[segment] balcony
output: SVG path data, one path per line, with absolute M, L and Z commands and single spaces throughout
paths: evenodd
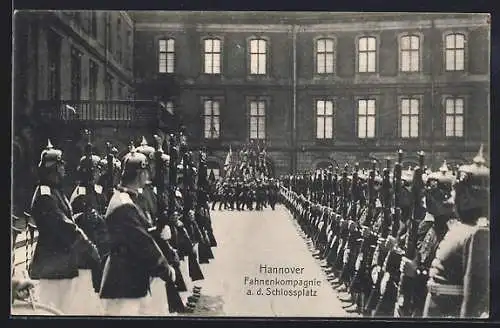
M 158 102 L 152 101 L 131 100 L 129 101 L 73 101 L 69 100 L 57 101 L 46 100 L 37 102 L 36 111 L 41 122 L 51 124 L 62 124 L 66 125 L 77 124 L 82 124 L 88 126 L 138 127 L 159 126 L 161 120 L 165 121 L 165 116 L 161 113 L 165 112 Z

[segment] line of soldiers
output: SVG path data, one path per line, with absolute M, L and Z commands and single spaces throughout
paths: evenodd
M 359 170 L 357 163 L 350 172 L 347 163 L 341 173 L 338 167 L 335 172 L 331 167 L 324 174 L 283 176 L 280 180 L 282 200 L 297 221 L 304 234 L 316 250 L 315 256 L 322 260 L 344 305 L 345 311 L 369 317 L 437 317 L 468 318 L 489 317 L 489 169 L 485 164 L 482 147 L 472 164 L 459 166 L 457 172 L 451 172 L 445 162 L 438 172 L 426 172 L 424 164 L 424 152 L 419 152 L 419 166 L 411 170 L 402 170 L 403 153 L 399 150 L 397 162 L 392 171 L 389 158 L 381 174 L 377 170 L 377 162 L 373 161 L 370 171 Z
M 262 179 L 245 179 L 241 177 L 234 177 L 226 180 L 222 179 L 213 184 L 211 192 L 212 210 L 214 210 L 218 201 L 219 203 L 218 210 L 225 209 L 242 211 L 246 209 L 251 211 L 254 210 L 261 211 L 269 205 L 273 211 L 278 200 L 279 190 L 277 182 L 274 178 L 263 177 Z
M 90 133 L 86 130 L 87 144 L 77 170 L 77 184 L 69 200 L 62 190 L 65 173 L 65 163 L 62 151 L 54 148 L 50 142 L 42 154 L 38 165 L 39 181 L 33 196 L 30 214 L 38 230 L 38 239 L 28 271 L 31 279 L 38 280 L 38 298 L 40 303 L 51 306 L 67 315 L 87 315 L 134 316 L 138 315 L 161 316 L 193 312 L 201 293 L 201 286 L 195 284 L 205 279 L 200 265 L 208 263 L 215 258 L 211 248 L 218 246 L 212 229 L 208 199 L 206 151 L 201 149 L 198 164 L 188 149 L 185 136 L 170 135 L 167 154 L 161 149 L 165 141 L 155 135 L 155 147 L 149 146 L 144 138 L 137 148 L 132 141 L 128 152 L 120 162 L 117 149 L 107 142 L 107 154 L 102 158 L 95 154 L 90 138 Z

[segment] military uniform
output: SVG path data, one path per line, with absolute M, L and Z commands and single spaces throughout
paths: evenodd
M 61 189 L 60 184 L 48 176 L 55 173 L 61 180 L 64 174 L 60 171 L 64 169 L 62 158 L 62 151 L 54 149 L 50 142 L 47 149 L 43 151 L 39 165 L 41 182 L 36 188 L 32 202 L 31 213 L 39 232 L 38 240 L 29 269 L 30 278 L 39 280 L 39 299 L 40 303 L 52 306 L 68 315 L 77 314 L 78 302 L 75 292 L 77 291 L 78 263 L 79 254 L 86 254 L 93 263 L 99 263 L 100 259 L 97 249 L 74 221 L 71 205 Z

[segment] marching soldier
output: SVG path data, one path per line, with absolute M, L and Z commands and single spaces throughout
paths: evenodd
M 96 247 L 74 221 L 71 205 L 62 190 L 62 182 L 65 175 L 65 164 L 62 151 L 54 148 L 49 140 L 47 148 L 41 154 L 41 158 L 38 165 L 39 173 L 39 182 L 34 193 L 31 209 L 31 213 L 39 232 L 38 240 L 29 270 L 30 278 L 39 281 L 38 290 L 40 303 L 52 306 L 68 315 L 79 313 L 75 309 L 78 299 L 74 296 L 77 290 L 78 264 L 79 254 L 86 254 L 97 266 L 101 261 Z
M 460 221 L 452 225 L 439 245 L 429 271 L 428 291 L 424 307 L 423 317 L 437 317 L 484 318 L 489 316 L 489 234 L 488 204 L 489 194 L 489 169 L 485 164 L 481 148 L 471 165 L 464 165 L 459 168 L 459 177 L 455 189 L 454 204 Z
M 110 254 L 105 265 L 100 292 L 100 296 L 103 301 L 105 315 L 113 316 L 120 315 L 141 315 L 148 314 L 146 307 L 151 304 L 148 293 L 150 289 L 150 278 L 159 277 L 166 282 L 175 281 L 175 270 L 168 262 L 158 245 L 148 232 L 148 219 L 138 203 L 139 188 L 144 188 L 149 179 L 149 163 L 146 156 L 133 150 L 124 158 L 122 178 L 121 182 L 111 199 L 106 212 L 106 221 L 110 237 Z

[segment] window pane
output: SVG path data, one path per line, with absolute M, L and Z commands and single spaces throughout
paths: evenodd
M 419 125 L 419 120 L 418 116 L 413 116 L 411 119 L 411 137 L 418 137 Z
M 463 99 L 456 99 L 455 102 L 455 113 L 458 114 L 463 114 L 464 110 L 464 104 Z
M 455 41 L 453 33 L 452 35 L 450 35 L 446 36 L 446 42 L 445 40 L 446 47 L 447 49 L 454 48 L 455 46 Z
M 325 120 L 325 138 L 333 138 L 333 121 L 332 117 L 326 117 Z
M 447 50 L 446 53 L 446 70 L 454 70 L 455 67 L 454 62 L 455 64 L 455 54 L 453 50 Z
M 376 70 L 376 58 L 375 53 L 371 52 L 369 53 L 368 54 L 368 67 L 367 71 L 370 72 L 375 72 Z
M 265 54 L 266 52 L 266 41 L 264 40 L 259 40 L 258 51 L 260 53 Z
M 368 40 L 368 50 L 372 51 L 376 51 L 376 39 L 372 37 L 371 36 Z
M 211 115 L 212 111 L 211 113 L 211 101 L 209 100 L 204 102 L 204 114 L 207 115 Z
M 411 49 L 419 49 L 419 37 L 415 36 L 412 36 L 411 39 Z
M 215 138 L 218 138 L 220 134 L 219 135 L 220 128 L 219 117 L 213 117 L 213 121 L 212 128 L 213 126 L 212 133 Z
M 333 73 L 334 59 L 334 55 L 330 53 L 326 55 L 325 69 L 325 73 Z
M 463 117 L 461 116 L 456 116 L 455 119 L 455 130 L 456 136 L 460 136 L 459 137 L 463 136 Z
M 259 54 L 259 64 L 258 62 L 259 68 L 259 74 L 265 74 L 266 72 L 266 56 L 265 54 L 261 54 L 260 56 Z
M 210 54 L 206 54 L 205 57 L 205 73 L 213 73 L 212 66 L 212 55 Z
M 410 70 L 410 56 L 408 51 L 403 51 L 401 54 L 401 70 L 404 72 L 406 72 Z
M 456 34 L 455 43 L 455 48 L 461 49 L 465 47 L 465 39 L 463 35 L 461 34 Z
M 258 58 L 256 54 L 252 54 L 250 59 L 251 63 L 250 62 L 251 68 L 251 74 L 258 74 Z
M 462 50 L 458 50 L 455 52 L 455 56 L 456 64 L 455 70 L 464 70 L 464 51 Z
M 259 134 L 259 138 L 264 138 L 265 136 L 265 120 L 264 118 L 260 118 L 259 121 L 258 130 Z
M 451 114 L 454 113 L 454 100 L 452 99 L 446 99 L 445 107 L 446 111 L 447 114 Z
M 171 39 L 170 38 L 167 42 L 167 52 L 174 52 L 175 50 L 175 40 Z
M 322 115 L 321 117 L 317 117 L 317 138 L 319 139 L 323 139 L 324 137 L 324 121 L 325 119 Z
M 409 136 L 409 117 L 405 115 L 406 116 L 402 116 L 401 123 L 401 137 L 404 138 L 408 138 Z
M 401 104 L 401 109 L 402 115 L 408 115 L 410 113 L 409 106 L 409 100 L 407 99 L 402 99 Z
M 265 102 L 262 101 L 258 103 L 258 115 L 262 116 L 265 115 Z
M 419 110 L 419 100 L 417 99 L 412 99 L 411 102 L 411 114 L 416 115 L 418 114 Z
M 329 39 L 325 41 L 326 45 L 326 51 L 329 52 L 333 52 L 334 50 L 334 44 L 333 40 Z
M 365 138 L 366 136 L 366 125 L 367 119 L 366 121 L 366 116 L 359 116 L 358 119 L 358 137 L 361 138 Z
M 214 39 L 213 42 L 213 52 L 218 53 L 222 52 L 221 51 L 221 41 L 217 39 Z
M 159 50 L 160 52 L 164 52 L 167 51 L 167 47 L 166 40 L 159 40 Z
M 325 113 L 325 102 L 322 100 L 318 100 L 316 105 L 317 109 L 317 114 L 320 115 L 324 115 Z
M 450 115 L 448 115 L 447 117 L 446 115 L 445 128 L 446 132 L 446 136 L 453 136 L 454 134 L 454 117 Z
M 326 51 L 325 40 L 322 39 L 317 41 L 317 52 L 324 52 Z
M 371 116 L 370 116 L 366 119 L 368 119 L 367 124 L 367 137 L 369 137 L 371 138 L 375 136 L 375 117 Z
M 372 99 L 371 99 L 367 101 L 367 114 L 370 115 L 375 115 L 375 101 Z
M 208 39 L 204 41 L 205 47 L 204 47 L 205 49 L 206 54 L 208 52 L 212 52 L 213 50 L 213 44 L 212 40 Z
M 359 72 L 367 72 L 367 63 L 368 65 L 367 53 L 359 53 Z
M 417 51 L 413 51 L 412 53 L 411 51 L 411 60 L 410 58 L 411 65 L 410 70 L 414 72 L 419 71 L 419 54 Z
M 367 101 L 365 100 L 359 100 L 358 103 L 358 114 L 361 115 L 366 115 L 367 111 Z
M 318 54 L 317 57 L 317 72 L 321 74 L 321 73 L 325 73 L 325 59 L 326 55 L 324 54 Z
M 251 114 L 253 116 L 257 115 L 258 111 L 257 113 L 257 102 L 252 101 L 250 104 Z
M 222 55 L 218 54 L 214 54 L 213 57 L 213 68 L 212 73 L 217 74 L 221 73 L 220 72 L 220 66 L 221 68 L 220 56 Z
M 405 36 L 401 38 L 401 49 L 404 50 L 411 48 L 410 47 L 410 41 L 408 36 Z
M 360 51 L 364 51 L 368 50 L 368 47 L 367 42 L 368 44 L 367 38 L 360 38 L 359 40 L 359 44 L 358 46 Z
M 329 116 L 333 115 L 333 102 L 331 101 L 326 101 L 325 104 L 325 114 Z
M 165 73 L 166 71 L 166 54 L 162 53 L 161 52 L 159 59 L 159 72 L 161 73 Z
M 219 102 L 217 101 L 213 101 L 212 106 L 212 111 L 213 115 L 220 115 L 220 114 L 219 107 L 220 109 Z

